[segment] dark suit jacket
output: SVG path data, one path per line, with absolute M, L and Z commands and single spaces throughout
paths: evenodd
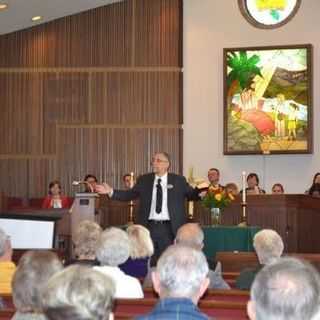
M 192 200 L 199 200 L 199 191 L 196 187 L 194 190 L 186 181 L 185 177 L 176 174 L 168 173 L 168 182 L 167 180 L 168 187 L 167 191 L 168 197 L 168 208 L 173 234 L 176 235 L 177 229 L 187 221 L 185 210 L 185 199 Z M 139 198 L 140 204 L 139 214 L 137 218 L 137 223 L 142 225 L 147 226 L 151 207 L 153 187 L 155 175 L 154 173 L 151 173 L 140 176 L 133 188 L 129 190 L 114 190 L 112 199 L 123 201 L 130 201 Z

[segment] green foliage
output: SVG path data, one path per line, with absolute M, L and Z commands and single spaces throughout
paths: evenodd
M 231 151 L 256 151 L 261 149 L 260 144 L 262 141 L 262 137 L 254 126 L 250 123 L 246 121 L 234 118 L 229 115 L 228 124 L 228 149 Z
M 238 80 L 239 84 L 242 89 L 249 88 L 252 81 L 255 76 L 258 75 L 262 77 L 261 70 L 257 65 L 260 60 L 259 55 L 252 55 L 249 59 L 246 51 L 239 51 L 239 54 L 237 56 L 236 52 L 231 52 L 227 54 L 227 65 L 231 70 L 227 77 L 227 86 L 230 87 L 233 81 Z

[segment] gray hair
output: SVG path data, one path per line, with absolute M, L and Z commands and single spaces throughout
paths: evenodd
M 0 257 L 4 255 L 6 251 L 7 247 L 8 236 L 3 229 L 0 228 Z
M 61 270 L 62 270 L 63 266 L 55 253 L 48 251 L 29 251 L 21 257 L 16 271 L 12 280 L 12 292 L 14 304 L 17 310 L 24 312 L 36 312 L 41 310 L 41 291 L 48 281 L 50 277 Z
M 284 245 L 282 239 L 279 234 L 275 231 L 270 229 L 265 229 L 258 232 L 254 237 L 253 241 L 253 245 L 257 254 L 260 264 L 265 265 L 269 264 L 273 262 L 277 259 L 281 257 L 284 249 Z
M 102 231 L 101 227 L 97 223 L 88 220 L 84 220 L 79 224 L 77 228 L 73 239 L 75 255 L 79 257 L 80 256 L 84 257 L 89 258 L 95 257 L 96 250 L 98 241 Z
M 48 319 L 53 320 L 85 320 L 89 319 L 96 320 L 101 320 L 108 319 L 112 309 L 115 290 L 115 286 L 112 280 L 107 276 L 86 266 L 77 265 L 73 265 L 52 277 L 49 281 L 43 293 L 43 310 Z
M 112 227 L 103 231 L 97 245 L 96 256 L 101 265 L 117 266 L 125 262 L 129 258 L 130 252 L 129 239 L 127 233 L 119 228 Z
M 129 238 L 130 246 L 130 257 L 133 259 L 143 258 L 152 256 L 154 251 L 153 243 L 148 229 L 141 225 L 132 225 L 127 228 L 127 233 Z
M 320 302 L 320 276 L 316 269 L 308 263 L 294 258 L 281 258 L 276 262 L 265 267 L 259 272 L 254 281 L 251 290 L 251 298 L 255 305 L 256 313 L 256 320 L 302 320 L 310 320 L 317 310 Z
M 176 239 L 175 237 L 176 244 L 179 244 L 201 250 L 203 246 L 204 236 L 203 230 L 200 228 L 199 224 L 195 223 L 187 223 L 180 227 L 177 232 Z
M 158 261 L 156 269 L 159 276 L 160 284 L 164 296 L 171 297 L 183 297 L 192 299 L 196 296 L 200 289 L 201 285 L 207 276 L 209 270 L 207 260 L 202 252 L 193 248 L 179 245 L 172 245 L 166 249 Z

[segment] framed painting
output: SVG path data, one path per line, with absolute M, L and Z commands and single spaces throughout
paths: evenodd
M 309 43 L 305 45 L 275 46 L 269 47 L 224 48 L 224 154 L 230 155 L 253 154 L 285 154 L 312 153 L 312 47 Z

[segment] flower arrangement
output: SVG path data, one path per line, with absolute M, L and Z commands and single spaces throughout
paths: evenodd
M 218 208 L 222 210 L 230 204 L 230 202 L 234 200 L 234 196 L 230 193 L 227 193 L 225 189 L 220 186 L 214 186 L 210 185 L 208 189 L 207 194 L 203 197 L 202 202 L 204 206 L 210 209 L 214 208 Z

